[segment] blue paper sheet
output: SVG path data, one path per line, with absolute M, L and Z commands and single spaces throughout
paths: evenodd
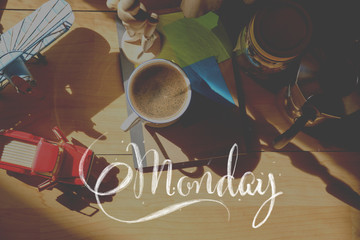
M 215 57 L 210 57 L 195 63 L 183 68 L 189 79 L 190 80 L 192 89 L 216 102 L 224 103 L 228 105 L 233 104 L 235 105 L 234 101 L 230 93 L 216 60 Z

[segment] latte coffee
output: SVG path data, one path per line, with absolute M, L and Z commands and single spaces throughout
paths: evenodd
M 160 61 L 158 60 L 153 62 L 149 62 L 135 71 L 128 89 L 128 96 L 132 106 L 135 111 L 144 118 L 151 121 L 160 122 L 166 122 L 181 115 L 185 108 L 187 107 L 189 99 L 189 80 L 186 81 L 186 76 L 182 70 L 176 65 L 166 60 Z

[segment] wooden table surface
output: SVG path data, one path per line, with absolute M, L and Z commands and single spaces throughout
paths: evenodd
M 235 189 L 239 184 L 241 176 L 248 171 L 253 173 L 254 178 L 262 180 L 264 195 L 255 192 L 254 197 L 246 192 L 241 195 L 231 196 L 224 182 L 224 196 L 208 193 L 204 182 L 198 194 L 193 188 L 187 196 L 180 195 L 177 186 L 180 178 L 187 176 L 186 182 L 198 181 L 207 171 L 212 177 L 212 189 L 226 172 L 226 161 L 211 163 L 206 166 L 162 173 L 156 193 L 151 193 L 152 173 L 143 174 L 144 188 L 141 196 L 135 196 L 139 191 L 139 177 L 133 167 L 132 153 L 125 150 L 131 140 L 129 134 L 120 130 L 120 124 L 126 119 L 126 100 L 122 83 L 117 32 L 115 19 L 116 13 L 107 9 L 104 0 L 68 0 L 75 13 L 75 22 L 69 32 L 43 52 L 48 61 L 47 65 L 37 64 L 27 64 L 44 95 L 43 99 L 20 95 L 10 86 L 0 93 L 0 128 L 14 128 L 52 139 L 51 127 L 58 125 L 73 142 L 88 146 L 105 133 L 93 147 L 97 157 L 90 181 L 95 182 L 103 168 L 112 163 L 121 162 L 131 166 L 131 171 L 123 167 L 112 169 L 103 181 L 99 191 L 107 191 L 122 183 L 127 173 L 134 172 L 131 184 L 118 193 L 100 198 L 102 209 L 97 203 L 94 194 L 85 188 L 79 189 L 60 185 L 51 190 L 38 192 L 35 186 L 39 180 L 0 170 L 0 240 L 25 239 L 181 239 L 291 239 L 351 240 L 360 239 L 360 161 L 360 153 L 324 143 L 306 133 L 300 133 L 284 151 L 276 152 L 270 146 L 272 139 L 290 126 L 277 104 L 277 96 L 243 75 L 247 109 L 253 129 L 253 149 L 248 155 L 239 157 L 233 184 Z M 24 1 L 20 0 L 0 0 L 1 25 L 5 31 L 29 14 L 31 10 L 38 8 L 45 0 Z M 200 199 L 209 199 L 183 208 L 161 217 L 140 223 L 124 223 L 113 219 L 132 221 L 152 214 L 162 209 Z M 272 211 L 266 219 L 270 206 L 268 202 L 257 217 L 257 223 L 266 220 L 261 226 L 253 229 L 252 224 L 256 214 L 264 202 L 272 196 L 271 189 L 277 194 Z M 173 196 L 166 191 L 166 178 L 170 172 L 172 179 L 169 190 Z M 244 178 L 254 193 L 257 182 L 250 184 L 252 178 Z M 269 173 L 277 189 L 266 188 L 269 182 Z M 187 185 L 183 184 L 184 193 Z

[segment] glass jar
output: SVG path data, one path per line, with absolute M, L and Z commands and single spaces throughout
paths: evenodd
M 292 1 L 279 0 L 275 1 L 267 1 L 261 8 L 257 10 L 247 26 L 242 30 L 239 36 L 237 46 L 235 50 L 239 50 L 240 56 L 240 64 L 246 72 L 255 77 L 262 79 L 267 79 L 272 74 L 285 70 L 305 49 L 308 45 L 311 38 L 312 26 L 310 18 L 306 11 L 299 5 Z

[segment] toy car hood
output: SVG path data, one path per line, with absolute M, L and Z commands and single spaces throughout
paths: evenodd
M 59 150 L 58 146 L 55 145 L 47 142 L 42 139 L 41 138 L 37 146 L 37 151 L 36 156 L 33 162 L 32 170 L 39 173 L 44 172 L 51 172 L 54 170 L 59 154 Z

